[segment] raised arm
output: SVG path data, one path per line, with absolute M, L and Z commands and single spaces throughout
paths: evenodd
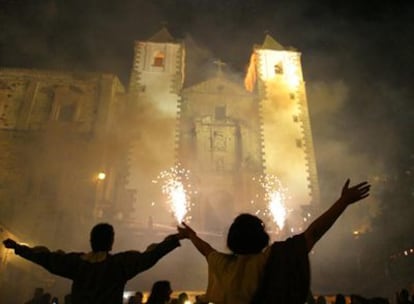
M 308 252 L 310 252 L 315 244 L 330 228 L 344 211 L 348 206 L 369 196 L 370 184 L 366 181 L 351 187 L 349 187 L 350 180 L 348 179 L 345 183 L 342 189 L 340 198 L 326 211 L 320 216 L 315 220 L 314 220 L 304 233 L 307 245 Z
M 196 248 L 201 254 L 207 258 L 210 253 L 215 250 L 210 244 L 198 237 L 195 231 L 189 226 L 185 223 L 183 221 L 182 226 L 183 227 L 179 226 L 177 228 L 180 234 L 191 240 L 191 241 Z
M 159 243 L 154 243 L 149 245 L 144 252 L 141 252 L 133 250 L 123 252 L 115 255 L 115 257 L 119 262 L 122 268 L 122 272 L 125 276 L 124 279 L 128 280 L 132 278 L 139 273 L 149 269 L 152 267 L 161 259 L 176 248 L 180 246 L 180 240 L 185 238 L 178 233 L 176 234 L 172 234 L 168 236 L 162 241 Z
M 73 279 L 73 270 L 77 268 L 75 267 L 77 259 L 76 254 L 66 254 L 60 250 L 52 252 L 46 247 L 40 246 L 31 247 L 18 243 L 11 239 L 7 239 L 3 241 L 4 246 L 9 249 L 13 249 L 16 255 L 18 255 L 23 258 L 41 266 L 51 273 L 68 278 Z

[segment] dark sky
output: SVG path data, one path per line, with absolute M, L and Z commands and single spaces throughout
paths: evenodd
M 117 74 L 126 86 L 132 62 L 134 40 L 146 40 L 166 22 L 171 33 L 196 47 L 199 60 L 205 60 L 208 66 L 215 57 L 225 61 L 229 70 L 243 76 L 253 44 L 262 42 L 266 30 L 283 45 L 296 47 L 301 53 L 304 75 L 306 81 L 318 164 L 322 179 L 337 176 L 356 175 L 393 174 L 401 159 L 412 157 L 414 142 L 412 133 L 414 117 L 413 87 L 414 47 L 414 1 L 382 1 L 274 0 L 109 0 L 1 0 L 0 5 L 0 67 L 96 71 Z

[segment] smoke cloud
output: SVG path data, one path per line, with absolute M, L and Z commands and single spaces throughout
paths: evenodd
M 146 40 L 165 23 L 174 36 L 183 40 L 189 49 L 186 70 L 186 87 L 213 75 L 216 69 L 211 60 L 220 59 L 227 63 L 226 69 L 232 72 L 235 79 L 242 79 L 254 44 L 263 42 L 265 30 L 283 45 L 295 47 L 301 52 L 304 76 L 307 85 L 308 101 L 322 196 L 321 207 L 327 207 L 337 198 L 342 184 L 347 177 L 356 182 L 367 178 L 374 184 L 372 197 L 361 205 L 353 206 L 317 246 L 313 257 L 315 290 L 322 292 L 341 291 L 351 292 L 358 288 L 337 277 L 349 278 L 357 270 L 351 267 L 359 256 L 356 252 L 349 252 L 346 247 L 364 248 L 353 235 L 354 230 L 365 232 L 374 228 L 372 219 L 384 214 L 382 205 L 390 198 L 385 196 L 387 182 L 402 172 L 413 169 L 413 152 L 412 124 L 414 116 L 412 81 L 413 52 L 413 5 L 391 4 L 374 5 L 369 1 L 336 4 L 325 1 L 246 1 L 166 0 L 149 1 L 141 0 L 109 1 L 81 0 L 65 1 L 51 0 L 47 1 L 1 1 L 0 20 L 4 30 L 0 30 L 0 67 L 106 72 L 117 75 L 127 88 L 133 59 L 133 43 L 137 40 Z M 47 134 L 42 145 L 33 144 L 33 152 L 25 155 L 31 165 L 30 171 L 54 173 L 53 163 L 63 161 L 50 151 L 39 152 L 40 146 L 61 146 L 63 155 L 75 155 L 81 148 L 70 145 L 70 139 Z M 162 131 L 154 124 L 150 134 L 141 134 L 139 143 L 144 157 L 148 157 L 145 150 L 161 149 L 162 144 L 151 141 L 153 137 L 162 138 Z M 169 118 L 157 117 L 152 108 L 143 108 L 137 119 L 143 127 L 157 119 L 163 121 Z M 27 229 L 33 229 L 30 217 L 32 207 L 28 202 L 21 220 L 27 222 Z M 22 212 L 14 208 L 12 197 L 6 207 L 12 213 Z M 400 222 L 413 222 L 411 218 L 400 212 Z M 412 199 L 396 192 L 397 201 Z M 398 229 L 392 225 L 388 226 L 389 234 Z M 42 155 L 39 163 L 31 158 Z M 149 159 L 143 162 L 152 168 L 152 163 Z M 67 185 L 68 194 L 75 185 Z M 78 239 L 78 243 L 87 245 L 87 241 Z M 205 278 L 197 278 L 196 282 L 204 282 Z M 4 219 L 10 214 L 2 211 Z M 168 266 L 162 264 L 157 270 Z M 85 237 L 87 232 L 78 232 Z M 324 289 L 330 283 L 331 289 Z M 146 286 L 150 283 L 139 281 Z

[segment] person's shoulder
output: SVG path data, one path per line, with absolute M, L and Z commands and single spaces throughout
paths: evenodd
M 57 250 L 55 251 L 48 252 L 49 254 L 57 257 L 68 258 L 74 259 L 78 258 L 80 259 L 83 255 L 87 254 L 83 252 L 66 252 L 62 250 Z
M 307 246 L 305 237 L 303 233 L 301 233 L 290 237 L 283 241 L 277 241 L 272 243 L 270 247 L 270 248 L 267 249 L 270 255 L 275 256 L 282 254 L 284 255 L 292 253 L 307 253 Z
M 63 251 L 58 251 L 55 253 L 75 258 L 80 258 L 87 253 L 84 252 L 69 252 L 67 253 Z
M 226 253 L 218 251 L 214 249 L 209 253 L 209 256 L 216 256 L 227 257 L 234 256 L 234 255 L 230 253 Z
M 220 252 L 216 250 L 212 250 L 208 255 L 207 258 L 206 256 L 208 262 L 213 261 L 231 260 L 236 258 L 236 255 L 233 254 Z
M 108 254 L 108 257 L 111 258 L 116 259 L 120 259 L 134 256 L 138 256 L 142 255 L 142 252 L 135 250 L 125 250 L 127 251 L 123 251 L 112 254 Z
M 292 243 L 303 242 L 305 241 L 305 238 L 304 233 L 300 233 L 287 238 L 287 239 L 280 241 L 276 241 L 271 244 L 272 245 L 267 248 L 272 247 L 280 247 L 285 246 Z

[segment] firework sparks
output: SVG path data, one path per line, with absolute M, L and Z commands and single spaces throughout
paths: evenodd
M 280 229 L 283 229 L 285 222 L 287 213 L 285 208 L 283 204 L 282 194 L 278 191 L 276 191 L 271 194 L 271 198 L 269 202 L 269 208 L 270 212 L 272 215 L 275 222 Z
M 260 176 L 259 182 L 265 191 L 265 199 L 268 204 L 268 211 L 271 215 L 273 220 L 281 231 L 283 229 L 286 221 L 287 214 L 287 210 L 285 206 L 286 196 L 287 189 L 283 187 L 280 180 L 276 176 L 270 175 Z
M 192 192 L 191 189 L 191 185 L 189 182 L 189 170 L 183 169 L 178 165 L 167 170 L 161 172 L 156 179 L 162 181 L 162 193 L 167 195 L 168 204 L 171 212 L 179 224 L 183 221 L 191 208 L 189 202 L 189 196 Z

